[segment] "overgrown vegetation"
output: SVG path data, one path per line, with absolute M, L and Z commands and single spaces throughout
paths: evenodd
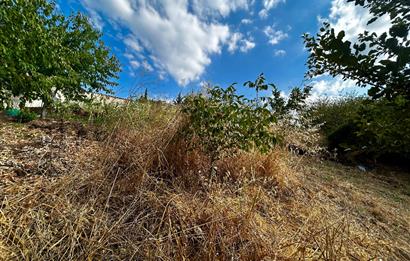
M 183 132 L 188 135 L 189 139 L 200 143 L 205 150 L 213 155 L 213 159 L 217 159 L 222 152 L 234 154 L 238 151 L 246 151 L 257 150 L 263 153 L 269 152 L 277 143 L 281 137 L 279 133 L 274 133 L 273 126 L 279 117 L 283 117 L 292 110 L 297 110 L 301 108 L 308 94 L 310 89 L 306 87 L 302 92 L 298 87 L 292 90 L 290 97 L 287 101 L 282 97 L 274 84 L 267 84 L 263 74 L 260 74 L 254 82 L 248 81 L 243 85 L 255 89 L 256 94 L 255 98 L 251 99 L 247 98 L 243 95 L 239 95 L 234 84 L 224 89 L 218 86 L 208 88 L 205 95 L 201 94 L 186 97 L 183 103 L 182 110 L 188 117 L 187 129 Z
M 409 137 L 408 133 L 410 117 L 410 70 L 408 66 L 410 62 L 410 41 L 408 37 L 410 26 L 410 5 L 408 1 L 376 1 L 348 0 L 369 10 L 372 16 L 368 23 L 373 23 L 386 14 L 391 20 L 390 30 L 379 35 L 366 31 L 359 35 L 356 44 L 344 39 L 345 31 L 335 32 L 329 23 L 325 23 L 316 37 L 306 34 L 304 37 L 306 46 L 310 52 L 307 64 L 309 68 L 307 76 L 312 77 L 328 73 L 333 76 L 341 76 L 345 79 L 354 80 L 358 85 L 369 88 L 368 94 L 371 99 L 348 100 L 326 105 L 321 104 L 316 109 L 322 113 L 318 120 L 324 122 L 323 131 L 328 139 L 331 149 L 348 150 L 354 154 L 365 156 L 369 160 L 398 157 L 404 162 L 409 159 Z
M 304 34 L 305 46 L 309 49 L 310 53 L 307 63 L 309 69 L 307 76 L 311 77 L 328 73 L 333 76 L 341 75 L 345 79 L 350 79 L 355 81 L 359 85 L 365 87 L 370 87 L 368 92 L 369 96 L 375 99 L 383 97 L 390 100 L 398 96 L 402 96 L 409 101 L 410 97 L 410 69 L 408 65 L 410 62 L 410 39 L 407 37 L 410 29 L 410 3 L 406 0 L 349 0 L 346 2 L 352 2 L 369 10 L 371 17 L 367 24 L 372 24 L 380 18 L 385 15 L 389 17 L 391 22 L 391 26 L 388 32 L 385 32 L 380 35 L 366 31 L 358 35 L 358 41 L 352 44 L 349 40 L 344 40 L 345 34 L 344 30 L 337 32 L 331 27 L 329 23 L 325 22 L 316 37 Z
M 64 260 L 105 259 L 115 260 L 134 259 L 140 260 L 155 259 L 171 260 L 180 259 L 198 260 L 219 259 L 249 260 L 272 259 L 322 259 L 331 260 L 343 258 L 369 259 L 375 257 L 405 258 L 409 254 L 406 204 L 408 197 L 400 193 L 397 197 L 404 203 L 390 202 L 379 194 L 384 182 L 350 169 L 343 170 L 370 187 L 364 187 L 358 182 L 348 182 L 344 174 L 337 174 L 338 167 L 325 167 L 319 162 L 292 157 L 287 151 L 276 148 L 267 153 L 239 151 L 234 155 L 212 161 L 212 155 L 199 147 L 191 148 L 184 146 L 185 138 L 180 129 L 185 127 L 183 115 L 173 106 L 159 103 L 135 102 L 106 114 L 102 131 L 94 134 L 63 138 L 72 135 L 80 135 L 80 131 L 70 131 L 69 124 L 39 125 L 51 137 L 45 148 L 57 148 L 68 141 L 81 139 L 83 145 L 71 155 L 77 163 L 61 174 L 52 170 L 35 178 L 21 177 L 18 182 L 8 181 L 7 172 L 1 172 L 0 255 L 1 259 Z M 385 226 L 394 221 L 396 230 L 386 231 Z M 330 186 L 326 183 L 329 178 L 341 179 Z M 29 136 L 33 128 L 23 130 Z M 66 126 L 66 132 L 61 133 L 61 126 Z M 9 136 L 2 125 L 2 133 Z M 392 188 L 382 188 L 384 193 Z
M 12 95 L 21 95 L 21 102 L 39 98 L 53 111 L 47 120 L 35 120 L 36 114 L 27 110 L 8 109 L 8 116 L 26 124 L 11 123 L 0 117 L 0 259 L 9 260 L 323 260 L 353 259 L 358 260 L 387 259 L 410 260 L 409 201 L 409 173 L 381 169 L 360 169 L 336 164 L 317 156 L 329 155 L 323 145 L 350 162 L 379 160 L 388 157 L 410 161 L 410 105 L 408 93 L 408 38 L 408 3 L 404 1 L 354 1 L 359 5 L 369 8 L 375 18 L 388 13 L 393 21 L 390 32 L 380 36 L 364 33 L 353 47 L 326 24 L 316 38 L 305 36 L 306 45 L 311 52 L 308 62 L 310 76 L 328 73 L 355 80 L 362 85 L 372 85 L 368 97 L 350 98 L 306 104 L 311 87 L 293 88 L 285 98 L 275 85 L 267 82 L 262 73 L 253 81 L 244 82 L 244 87 L 256 90 L 254 95 L 242 96 L 234 83 L 226 88 L 210 85 L 204 94 L 178 95 L 174 105 L 150 99 L 146 88 L 143 96 L 120 103 L 107 103 L 85 98 L 86 91 L 106 91 L 119 70 L 117 62 L 100 40 L 100 34 L 93 29 L 86 18 L 79 14 L 66 17 L 56 13 L 54 5 L 45 0 L 0 2 L 0 57 L 4 62 L 0 67 L 0 105 L 9 102 Z M 59 91 L 69 98 L 67 102 L 55 102 L 53 98 Z M 17 39 L 22 39 L 14 47 L 5 48 Z M 388 59 L 377 60 L 387 52 Z
M 374 166 L 378 160 L 382 163 L 406 165 L 410 157 L 409 150 L 410 142 L 408 134 L 410 118 L 410 107 L 407 101 L 401 98 L 397 98 L 393 101 L 389 101 L 385 99 L 375 101 L 362 97 L 357 98 L 351 97 L 332 101 L 318 101 L 310 110 L 310 116 L 316 124 L 320 125 L 321 132 L 326 137 L 328 149 L 332 151 L 336 150 L 339 158 L 350 163 L 366 162 Z

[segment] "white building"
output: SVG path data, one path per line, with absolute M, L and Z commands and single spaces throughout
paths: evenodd
M 114 104 L 112 103 L 121 104 L 125 104 L 129 101 L 126 99 L 114 96 L 104 94 L 96 93 L 88 93 L 86 94 L 87 98 L 92 98 L 94 101 L 107 104 Z M 39 108 L 43 107 L 43 103 L 40 99 L 25 103 L 25 107 L 32 108 Z M 13 97 L 11 106 L 14 108 L 19 108 L 20 101 L 20 97 Z M 62 102 L 66 101 L 65 97 L 60 93 L 57 93 L 53 100 L 56 102 Z

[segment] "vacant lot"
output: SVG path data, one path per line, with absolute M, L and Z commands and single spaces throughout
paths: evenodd
M 190 259 L 195 260 L 269 260 L 320 259 L 333 260 L 343 258 L 358 260 L 378 259 L 397 260 L 410 260 L 410 183 L 408 173 L 380 168 L 365 172 L 355 168 L 313 158 L 292 155 L 278 148 L 265 156 L 255 152 L 241 153 L 218 161 L 211 171 L 206 156 L 195 150 L 185 151 L 182 144 L 176 146 L 170 141 L 175 139 L 178 121 L 171 119 L 161 122 L 154 121 L 138 127 L 138 132 L 125 129 L 119 124 L 117 131 L 105 136 L 91 128 L 76 123 L 53 121 L 36 121 L 25 126 L 2 119 L 0 125 L 0 260 L 89 260 L 93 259 L 178 260 Z

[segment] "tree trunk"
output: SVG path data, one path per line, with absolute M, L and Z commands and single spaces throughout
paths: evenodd
M 46 119 L 49 105 L 49 103 L 43 101 L 43 104 L 41 112 L 41 117 L 42 119 Z
M 44 105 L 43 105 L 41 113 L 41 117 L 42 119 L 46 119 L 47 115 L 47 107 Z

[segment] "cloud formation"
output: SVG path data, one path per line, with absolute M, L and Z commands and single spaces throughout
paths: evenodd
M 344 80 L 340 77 L 331 78 L 328 76 L 323 76 L 311 82 L 312 89 L 311 94 L 308 99 L 311 103 L 312 102 L 325 98 L 334 99 L 338 99 L 346 96 L 347 95 L 362 94 L 366 93 L 367 89 L 365 88 L 357 88 L 355 82 L 351 80 Z
M 143 47 L 151 54 L 150 61 L 157 68 L 163 68 L 182 86 L 192 81 L 197 80 L 211 62 L 210 55 L 220 53 L 222 47 L 231 34 L 228 26 L 214 21 L 210 22 L 205 19 L 200 19 L 196 14 L 189 11 L 189 4 L 187 0 L 175 0 L 153 1 L 140 0 L 136 1 L 124 0 L 103 0 L 99 1 L 85 0 L 83 2 L 87 10 L 91 10 L 96 15 L 103 14 L 124 28 L 132 32 L 133 37 L 124 39 L 124 44 L 136 52 L 140 52 L 139 47 Z M 242 0 L 238 1 L 219 1 L 227 5 L 199 4 L 203 1 L 193 1 L 197 3 L 196 12 L 207 12 L 214 9 L 222 15 L 226 15 L 239 8 L 246 8 L 247 1 Z M 149 66 L 142 66 L 149 69 L 153 67 L 146 61 Z
M 282 31 L 283 30 L 277 30 L 276 31 L 275 26 L 266 26 L 263 31 L 264 33 L 268 38 L 271 45 L 275 45 L 279 43 L 281 41 L 289 37 L 287 33 Z
M 245 53 L 254 48 L 256 45 L 252 38 L 246 39 L 244 37 L 242 33 L 236 32 L 234 33 L 233 33 L 227 43 L 228 45 L 228 50 L 230 53 L 234 53 L 235 51 L 239 49 L 241 52 Z
M 345 38 L 351 41 L 355 41 L 358 35 L 366 30 L 368 31 L 377 33 L 379 35 L 384 32 L 387 32 L 390 27 L 390 19 L 386 15 L 380 18 L 375 22 L 369 25 L 366 24 L 372 17 L 372 16 L 367 9 L 359 6 L 355 6 L 353 2 L 346 3 L 346 0 L 333 0 L 332 5 L 330 10 L 330 14 L 328 19 L 318 18 L 321 20 L 328 20 L 337 33 L 344 29 L 345 33 L 346 33 Z
M 259 15 L 262 19 L 266 19 L 269 15 L 269 11 L 273 8 L 275 8 L 278 4 L 287 2 L 285 1 L 287 0 L 263 0 L 262 5 L 263 3 L 263 9 L 258 13 Z
M 192 5 L 194 13 L 200 16 L 212 16 L 219 15 L 225 17 L 229 15 L 230 13 L 240 9 L 244 9 L 247 10 L 253 2 L 248 0 L 213 0 L 209 1 L 199 0 L 193 0 Z
M 274 51 L 274 56 L 275 56 L 279 57 L 284 56 L 286 55 L 286 51 L 281 49 L 277 50 L 279 49 L 275 50 Z

